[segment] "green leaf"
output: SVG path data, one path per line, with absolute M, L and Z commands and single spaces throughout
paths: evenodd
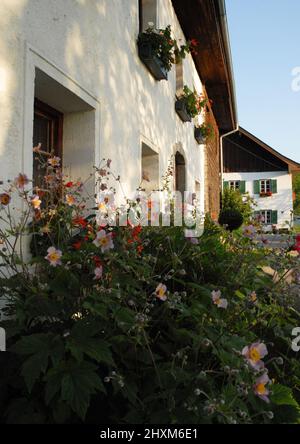
M 83 304 L 83 308 L 84 308 L 94 315 L 98 315 L 101 319 L 107 320 L 108 315 L 107 311 L 107 306 L 104 304 L 102 303 L 86 302 Z
M 285 386 L 278 384 L 277 384 L 272 387 L 272 391 L 271 400 L 274 404 L 279 405 L 287 405 L 295 407 L 300 409 L 300 407 L 296 400 L 294 398 L 293 393 L 291 389 Z
M 71 332 L 71 336 L 77 339 L 81 339 L 83 335 L 86 339 L 88 337 L 92 337 L 96 335 L 102 328 L 101 324 L 100 323 L 95 321 L 95 320 L 84 319 L 76 322 L 73 327 Z
M 56 370 L 58 369 L 51 369 L 53 370 L 49 371 L 46 377 L 45 397 L 45 401 L 48 406 L 58 392 L 60 391 L 61 387 L 61 373 Z
M 245 295 L 240 291 L 238 289 L 235 293 L 235 294 L 239 299 L 243 300 L 245 299 Z
M 56 271 L 56 275 L 53 280 L 50 281 L 49 284 L 50 289 L 58 296 L 64 296 L 69 299 L 70 297 L 74 298 L 79 295 L 81 286 L 79 281 L 75 274 L 70 271 L 63 269 L 59 269 Z
M 84 420 L 90 401 L 91 395 L 95 394 L 99 391 L 105 393 L 105 389 L 101 380 L 96 373 L 97 367 L 89 363 L 84 362 L 72 368 L 69 373 L 65 374 L 62 379 L 61 386 L 61 395 L 62 401 L 65 401 L 80 418 Z
M 32 356 L 31 358 L 27 359 L 23 365 L 21 374 L 24 378 L 29 393 L 31 393 L 33 387 L 35 383 L 38 379 L 40 377 L 41 373 L 45 373 L 48 365 L 48 354 L 47 349 L 44 353 L 40 353 Z
M 13 346 L 11 350 L 20 355 L 30 356 L 23 364 L 21 373 L 25 380 L 28 391 L 31 392 L 35 383 L 42 374 L 45 374 L 49 363 L 50 358 L 55 366 L 60 362 L 64 355 L 64 346 L 62 340 L 58 336 L 54 336 L 51 334 L 36 334 L 34 335 L 24 337 Z
M 134 325 L 135 321 L 135 314 L 130 310 L 123 307 L 115 311 L 115 318 L 120 328 L 124 330 L 128 330 L 129 329 Z
M 49 341 L 49 334 L 34 334 L 36 335 L 26 336 L 24 337 L 19 341 L 12 347 L 11 351 L 21 355 L 29 355 L 43 351 L 44 351 L 45 347 L 45 346 Z
M 71 339 L 72 340 L 68 341 L 67 347 L 70 351 L 75 359 L 80 362 L 83 358 L 84 354 L 88 356 L 96 361 L 100 363 L 101 362 L 113 366 L 115 365 L 112 356 L 108 343 L 104 341 L 99 339 L 95 339 L 87 338 L 82 337 L 80 341 L 77 339 L 76 341 Z
M 109 344 L 102 339 L 95 338 L 94 336 L 101 330 L 102 326 L 99 322 L 84 320 L 77 322 L 72 329 L 71 334 L 67 340 L 66 347 L 72 354 L 75 359 L 79 362 L 83 360 L 83 356 L 86 355 L 100 363 L 101 362 L 113 366 L 115 365 L 111 353 Z

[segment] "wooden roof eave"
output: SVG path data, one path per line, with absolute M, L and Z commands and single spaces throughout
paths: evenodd
M 228 30 L 226 17 L 225 4 L 224 0 L 172 0 L 175 11 L 184 33 L 187 39 L 196 39 L 199 43 L 197 50 L 197 54 L 193 54 L 193 58 L 195 63 L 196 68 L 210 98 L 213 102 L 213 112 L 217 122 L 220 132 L 225 133 L 231 131 L 236 128 L 237 122 L 235 87 Z
M 287 164 L 288 168 L 288 172 L 291 174 L 296 172 L 300 172 L 300 163 L 296 162 L 281 154 L 277 151 L 268 145 L 246 130 L 244 128 L 240 127 L 239 132 L 260 146 L 265 150 L 267 151 L 279 159 L 283 162 Z

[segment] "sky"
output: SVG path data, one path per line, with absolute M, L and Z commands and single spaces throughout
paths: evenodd
M 293 160 L 300 162 L 300 0 L 226 0 L 226 4 L 236 85 L 237 105 L 240 125 L 272 147 Z

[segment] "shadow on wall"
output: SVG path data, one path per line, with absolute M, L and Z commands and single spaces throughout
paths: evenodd
M 22 158 L 20 148 L 20 143 L 22 140 L 22 111 L 23 105 L 21 92 L 23 84 L 23 74 L 22 58 L 24 47 L 19 35 L 15 31 L 23 21 L 25 10 L 28 0 L 1 0 L 0 5 L 0 120 L 1 124 L 0 131 L 0 180 L 4 180 L 10 178 L 10 174 L 14 174 L 16 164 L 21 170 L 22 164 Z
M 120 170 L 121 179 L 126 181 L 125 190 L 134 190 L 140 181 L 137 175 L 140 168 L 140 160 L 137 155 L 140 132 L 140 128 L 147 128 L 149 140 L 159 140 L 160 147 L 172 154 L 172 146 L 166 133 L 165 122 L 174 119 L 174 98 L 169 88 L 175 89 L 175 72 L 170 73 L 170 81 L 157 84 L 139 61 L 136 48 L 136 41 L 138 33 L 138 13 L 137 2 L 130 0 L 115 1 L 59 0 L 50 0 L 46 2 L 38 2 L 31 0 L 1 0 L 0 9 L 0 26 L 2 37 L 0 41 L 0 79 L 1 97 L 0 165 L 6 165 L 5 172 L 9 177 L 19 171 L 23 171 L 23 156 L 22 152 L 24 116 L 24 39 L 52 60 L 101 101 L 101 157 L 110 157 Z M 167 164 L 161 166 L 161 172 L 167 169 Z M 59 42 L 55 41 L 55 36 L 59 36 Z M 163 112 L 166 120 L 160 118 Z M 2 167 L 0 174 L 5 174 Z M 154 125 L 149 125 L 150 120 Z

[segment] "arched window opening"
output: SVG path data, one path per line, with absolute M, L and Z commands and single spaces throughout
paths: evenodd
M 185 160 L 183 156 L 183 155 L 178 152 L 177 152 L 175 156 L 175 190 L 180 192 L 182 194 L 182 198 L 184 198 L 184 193 L 186 190 L 186 167 Z

